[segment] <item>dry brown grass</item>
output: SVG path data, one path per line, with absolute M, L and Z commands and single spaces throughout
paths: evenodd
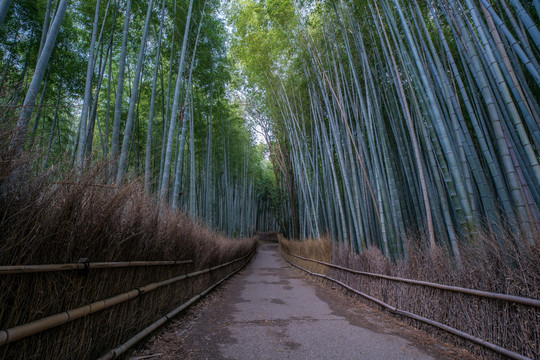
M 329 275 L 329 268 L 323 265 L 291 257 L 286 254 L 287 252 L 295 255 L 326 262 L 332 262 L 333 244 L 331 238 L 327 236 L 319 239 L 308 239 L 301 241 L 293 240 L 289 240 L 280 235 L 278 235 L 279 242 L 282 249 L 285 250 L 284 255 L 287 256 L 288 260 L 294 263 L 298 263 L 298 265 L 316 273 Z
M 42 174 L 32 170 L 34 163 L 4 151 L 0 156 L 0 265 L 71 263 L 86 257 L 91 262 L 107 261 L 164 260 L 193 259 L 194 265 L 165 266 L 35 274 L 0 275 L 0 328 L 6 329 L 96 301 L 148 284 L 198 269 L 203 269 L 229 261 L 248 253 L 255 246 L 251 239 L 231 240 L 195 223 L 185 214 L 174 214 L 167 209 L 160 210 L 155 204 L 155 200 L 144 196 L 141 185 L 135 181 L 119 189 L 93 185 L 105 185 L 105 163 L 88 170 L 80 180 L 74 172 L 65 175 L 55 169 Z M 62 326 L 2 347 L 0 353 L 0 359 L 93 359 L 125 341 L 151 323 L 241 265 L 236 263 L 215 272 L 164 287 L 123 304 Z
M 378 249 L 374 247 L 357 256 L 345 247 L 334 247 L 332 263 L 361 271 L 432 282 L 493 292 L 540 299 L 540 247 L 526 245 L 519 234 L 507 230 L 503 236 L 485 232 L 478 234 L 474 240 L 470 240 L 461 248 L 463 265 L 458 268 L 444 250 L 427 251 L 422 248 L 418 239 L 411 239 L 408 243 L 407 259 L 396 263 L 389 262 Z M 529 357 L 540 359 L 540 310 L 536 308 L 463 294 L 349 273 L 334 269 L 328 272 L 330 276 L 391 305 L 440 322 Z M 420 328 L 487 358 L 497 358 L 496 354 L 429 326 L 412 320 L 402 319 Z M 282 240 L 283 247 L 295 254 L 320 260 L 322 256 L 307 256 L 323 251 L 323 243 L 290 241 Z M 307 262 L 290 257 L 291 261 L 312 271 Z M 377 306 L 372 303 L 365 300 L 368 305 Z M 303 244 L 310 245 L 303 248 Z

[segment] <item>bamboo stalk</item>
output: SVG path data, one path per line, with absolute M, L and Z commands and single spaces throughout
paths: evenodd
M 142 356 L 136 357 L 132 359 L 135 360 L 141 360 L 153 358 L 158 357 L 164 356 L 163 355 L 162 353 L 159 353 L 157 354 Z
M 88 186 L 95 187 L 110 188 L 117 189 L 118 187 L 117 185 L 113 185 L 97 184 L 82 183 L 70 182 L 54 182 L 53 184 L 57 185 L 61 185 L 80 186 Z
M 193 260 L 181 260 L 177 261 L 140 261 L 118 262 L 101 262 L 89 263 L 81 262 L 77 263 L 55 264 L 33 265 L 22 265 L 0 266 L 0 275 L 16 274 L 37 273 L 74 270 L 93 269 L 107 269 L 112 268 L 135 267 L 158 266 L 168 266 L 188 264 L 193 263 Z

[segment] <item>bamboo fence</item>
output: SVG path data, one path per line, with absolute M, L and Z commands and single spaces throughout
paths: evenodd
M 329 280 L 362 297 L 381 306 L 392 313 L 427 324 L 471 342 L 511 359 L 516 359 L 523 360 L 531 358 L 520 353 L 509 349 L 443 323 L 414 313 L 397 307 L 388 303 L 388 299 L 384 301 L 365 292 L 357 289 L 343 282 L 328 275 L 317 273 L 309 270 L 292 262 L 287 256 L 290 256 L 308 262 L 314 263 L 351 274 L 370 277 L 376 279 L 382 279 L 404 284 L 417 285 L 427 288 L 442 290 L 445 292 L 450 292 L 470 295 L 474 297 L 494 300 L 506 302 L 513 305 L 517 304 L 536 309 L 540 309 L 540 300 L 536 299 L 478 290 L 429 282 L 384 275 L 361 271 L 356 270 L 333 264 L 292 254 L 282 248 L 282 255 L 287 262 L 292 266 L 317 277 Z M 371 291 L 368 287 L 365 291 Z

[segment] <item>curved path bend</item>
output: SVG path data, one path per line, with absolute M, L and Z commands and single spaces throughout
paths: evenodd
M 262 244 L 251 264 L 219 292 L 210 303 L 203 307 L 188 325 L 178 322 L 153 339 L 153 344 L 142 353 L 162 359 L 184 358 L 193 359 L 410 359 L 416 360 L 433 359 L 455 359 L 472 358 L 468 353 L 434 340 L 425 333 L 403 324 L 385 314 L 354 301 L 338 292 L 310 280 L 298 270 L 292 268 L 282 259 L 276 244 Z

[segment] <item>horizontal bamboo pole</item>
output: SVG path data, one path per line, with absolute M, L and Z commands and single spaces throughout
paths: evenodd
M 440 329 L 475 343 L 512 359 L 519 360 L 532 360 L 532 359 L 492 343 L 459 330 L 444 324 L 438 322 L 415 314 L 395 307 L 388 304 L 367 294 L 355 289 L 340 281 L 323 274 L 314 273 L 289 261 L 282 253 L 283 258 L 292 266 L 306 272 L 311 275 L 329 280 L 349 290 L 354 293 L 374 302 L 393 313 L 420 321 L 436 327 Z M 298 256 L 290 254 L 294 257 Z
M 180 260 L 178 261 L 140 261 L 118 262 L 96 262 L 90 263 L 84 262 L 60 264 L 27 265 L 22 265 L 0 266 L 0 275 L 15 274 L 38 273 L 49 272 L 66 271 L 90 269 L 107 269 L 112 268 L 135 267 L 166 266 L 189 264 L 193 262 L 192 260 Z
M 283 250 L 286 254 L 303 260 L 316 263 L 351 273 L 384 279 L 399 282 L 424 286 L 454 292 L 462 293 L 480 297 L 494 299 L 521 304 L 533 307 L 540 307 L 540 300 L 536 299 L 518 296 L 490 292 L 460 287 L 409 279 L 378 274 L 360 271 L 347 268 L 337 265 L 313 259 L 311 259 L 296 255 Z
M 74 309 L 50 316 L 31 322 L 0 331 L 0 346 L 14 342 L 26 337 L 34 335 L 46 330 L 62 325 L 80 318 L 100 311 L 118 304 L 122 303 L 146 293 L 150 292 L 158 288 L 189 278 L 196 277 L 203 274 L 229 265 L 242 260 L 251 255 L 252 251 L 246 255 L 235 260 L 219 265 L 212 268 L 178 276 L 159 282 L 149 284 L 107 299 L 102 300 Z
M 53 184 L 59 185 L 78 186 L 101 187 L 99 188 L 110 188 L 117 189 L 118 185 L 95 184 L 93 183 L 84 183 L 64 182 L 56 182 Z
M 112 360 L 124 353 L 148 335 L 163 325 L 168 321 L 190 306 L 216 287 L 244 268 L 249 262 L 253 256 L 254 252 L 252 250 L 251 256 L 242 266 L 228 275 L 189 300 L 155 322 L 140 332 L 123 344 L 113 349 L 98 359 L 99 360 Z

